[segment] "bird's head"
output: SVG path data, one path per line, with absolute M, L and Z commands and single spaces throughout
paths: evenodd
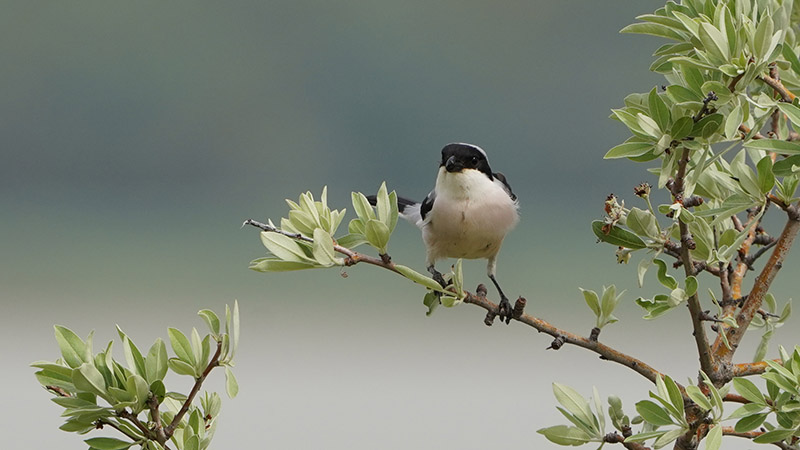
M 483 173 L 487 175 L 490 179 L 494 179 L 484 150 L 477 146 L 471 144 L 461 143 L 452 143 L 445 146 L 442 150 L 442 157 L 440 166 L 450 173 L 460 173 L 466 170 L 475 170 Z

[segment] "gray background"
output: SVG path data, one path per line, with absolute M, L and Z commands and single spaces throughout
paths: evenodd
M 610 246 L 596 244 L 588 223 L 601 217 L 605 195 L 616 191 L 634 205 L 633 185 L 653 178 L 633 163 L 601 160 L 606 150 L 627 137 L 623 126 L 606 118 L 629 92 L 646 92 L 662 79 L 646 71 L 659 39 L 617 34 L 635 15 L 652 12 L 660 1 L 483 2 L 479 1 L 231 1 L 45 2 L 5 1 L 0 19 L 0 133 L 3 137 L 0 171 L 0 287 L 4 401 L 0 421 L 6 448 L 85 449 L 80 437 L 57 430 L 59 409 L 37 385 L 29 362 L 59 357 L 51 325 L 65 324 L 83 336 L 95 328 L 97 349 L 116 336 L 115 322 L 145 349 L 171 325 L 186 330 L 204 326 L 194 312 L 240 300 L 243 339 L 236 368 L 241 396 L 224 404 L 214 448 L 551 448 L 535 429 L 565 422 L 556 411 L 550 383 L 556 379 L 590 396 L 592 386 L 623 397 L 628 413 L 650 387 L 642 377 L 576 347 L 546 352 L 551 339 L 521 325 L 484 327 L 481 309 L 464 305 L 425 317 L 421 290 L 387 272 L 364 266 L 350 268 L 346 279 L 336 270 L 264 275 L 247 270 L 248 261 L 265 254 L 255 230 L 238 228 L 245 217 L 279 219 L 287 211 L 282 199 L 327 185 L 331 204 L 348 208 L 350 190 L 373 192 L 383 180 L 403 195 L 422 198 L 432 186 L 440 147 L 451 141 L 473 142 L 487 149 L 494 169 L 505 172 L 521 200 L 522 222 L 508 238 L 499 263 L 499 277 L 509 295 L 526 295 L 530 312 L 570 330 L 587 335 L 594 321 L 577 287 L 600 290 L 605 283 L 628 289 L 618 315 L 624 322 L 607 327 L 601 339 L 683 380 L 696 374 L 697 363 L 685 310 L 679 308 L 662 321 L 646 322 L 632 300 L 659 290 L 652 275 L 643 290 L 635 285 L 635 265 L 617 266 Z M 389 247 L 395 260 L 423 270 L 424 251 L 417 230 L 402 222 Z M 483 262 L 465 263 L 469 286 L 485 281 Z M 785 271 L 776 282 L 776 295 L 782 303 L 796 286 Z M 774 342 L 792 346 L 799 334 L 784 327 Z M 167 385 L 188 391 L 189 379 L 172 376 Z M 215 372 L 208 388 L 221 388 L 222 374 Z M 752 338 L 739 355 L 747 361 L 754 346 Z

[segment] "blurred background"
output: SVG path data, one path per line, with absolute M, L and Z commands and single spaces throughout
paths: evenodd
M 60 410 L 37 384 L 29 362 L 59 357 L 51 326 L 61 324 L 84 336 L 94 329 L 96 350 L 115 337 L 115 323 L 145 349 L 170 326 L 204 329 L 195 312 L 206 307 L 224 314 L 224 305 L 238 298 L 242 313 L 242 339 L 236 369 L 241 389 L 237 399 L 225 402 L 213 448 L 463 448 L 557 448 L 534 431 L 566 421 L 556 411 L 550 382 L 568 383 L 588 397 L 595 385 L 603 395 L 619 394 L 630 416 L 650 386 L 643 377 L 579 348 L 545 350 L 552 339 L 520 324 L 483 326 L 484 311 L 466 304 L 425 317 L 421 289 L 390 273 L 366 266 L 335 270 L 263 275 L 246 269 L 250 260 L 265 255 L 256 230 L 239 228 L 245 218 L 278 220 L 287 210 L 284 199 L 328 186 L 331 205 L 350 208 L 350 191 L 374 192 L 383 180 L 404 196 L 421 199 L 432 187 L 441 146 L 453 141 L 472 142 L 487 150 L 493 169 L 505 172 L 521 201 L 522 220 L 501 252 L 498 277 L 508 294 L 528 297 L 528 312 L 586 336 L 595 322 L 577 287 L 600 291 L 605 283 L 628 290 L 617 314 L 623 322 L 606 328 L 600 339 L 682 380 L 696 375 L 697 363 L 685 310 L 679 308 L 661 321 L 645 322 L 633 299 L 659 291 L 654 274 L 640 290 L 636 285 L 635 264 L 616 265 L 612 246 L 596 244 L 588 224 L 601 217 L 604 197 L 612 191 L 636 205 L 632 187 L 642 181 L 654 181 L 641 164 L 601 160 L 606 150 L 626 138 L 624 127 L 606 117 L 629 92 L 646 92 L 662 80 L 647 70 L 659 39 L 617 33 L 637 15 L 654 11 L 662 1 L 485 2 L 481 1 L 217 1 L 55 2 L 9 0 L 0 19 L 0 132 L 3 138 L 0 172 L 0 287 L 4 399 L 0 422 L 7 448 L 85 449 L 79 436 L 58 431 Z M 394 260 L 424 271 L 424 249 L 417 229 L 401 222 L 389 247 Z M 468 286 L 486 283 L 484 262 L 466 262 Z M 797 286 L 782 272 L 774 292 L 782 304 Z M 777 331 L 774 344 L 794 345 L 800 334 L 787 328 Z M 190 379 L 172 376 L 166 385 L 188 391 Z M 748 361 L 758 339 L 753 335 L 738 355 Z M 208 389 L 222 389 L 222 373 L 213 373 Z

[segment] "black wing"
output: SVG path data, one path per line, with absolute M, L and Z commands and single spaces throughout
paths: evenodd
M 505 176 L 501 173 L 498 172 L 493 174 L 493 176 L 502 182 L 507 192 L 512 200 L 516 201 L 517 199 L 516 195 L 513 193 L 512 189 Z
M 399 213 L 403 213 L 406 208 L 413 205 L 418 203 L 414 201 L 403 197 L 397 196 L 398 209 Z M 376 206 L 377 202 L 377 198 L 376 195 L 367 195 L 366 197 L 371 206 Z
M 431 191 L 422 202 L 420 209 L 421 218 L 424 220 L 429 212 L 430 212 L 433 206 L 435 199 L 435 192 Z

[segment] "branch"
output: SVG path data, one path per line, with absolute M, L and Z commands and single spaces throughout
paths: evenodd
M 168 440 L 173 434 L 175 429 L 188 410 L 194 398 L 199 391 L 202 384 L 213 368 L 219 366 L 219 359 L 222 348 L 222 341 L 218 341 L 216 351 L 206 368 L 196 380 L 194 385 L 187 398 L 180 409 L 171 422 L 163 431 Z
M 783 230 L 774 247 L 773 252 L 755 281 L 753 287 L 736 318 L 739 328 L 728 328 L 725 332 L 731 349 L 724 345 L 720 336 L 715 342 L 713 350 L 716 357 L 722 361 L 730 362 L 743 336 L 753 317 L 761 307 L 761 303 L 775 277 L 782 266 L 795 238 L 800 230 L 800 215 L 795 207 L 788 209 L 789 218 Z
M 604 344 L 560 329 L 543 320 L 520 311 L 520 314 L 512 314 L 512 319 L 530 326 L 555 338 L 560 344 L 553 345 L 554 350 L 565 343 L 575 345 L 597 353 L 602 359 L 618 363 L 631 369 L 643 376 L 653 383 L 663 374 L 642 361 L 614 349 Z M 499 314 L 499 306 L 481 295 L 477 295 L 467 292 L 463 302 L 484 308 L 488 312 L 487 317 L 492 319 Z M 490 320 L 487 324 L 492 324 Z M 683 387 L 679 385 L 683 392 Z
M 149 429 L 139 420 L 137 416 L 126 409 L 123 409 L 115 414 L 119 417 L 125 419 L 129 421 L 140 430 L 147 439 L 156 440 L 156 437 L 153 431 Z
M 768 367 L 769 367 L 765 361 L 758 361 L 760 362 L 745 363 L 737 364 L 733 365 L 733 377 L 739 377 L 755 375 L 759 375 L 765 372 Z M 778 359 L 774 359 L 773 361 L 780 364 L 782 360 Z
M 693 332 L 700 362 L 701 369 L 713 379 L 716 378 L 717 369 L 707 340 L 705 328 L 701 319 L 702 309 L 696 292 L 688 300 L 688 306 L 692 320 Z M 694 265 L 689 249 L 694 246 L 688 227 L 683 221 L 679 221 L 680 237 L 681 241 L 680 252 L 686 277 L 695 275 Z M 674 201 L 682 201 L 684 186 L 684 180 L 689 159 L 689 149 L 684 147 L 678 165 L 678 169 L 672 191 Z
M 98 419 L 96 423 L 96 427 L 100 429 L 107 425 L 115 429 L 127 437 L 135 442 L 140 442 L 141 438 L 128 432 L 115 423 L 104 419 Z
M 154 430 L 157 436 L 158 442 L 164 445 L 169 438 L 166 433 L 163 427 L 159 410 L 159 405 L 158 398 L 154 395 L 151 394 L 147 401 L 147 404 L 150 411 L 151 420 L 153 421 L 154 425 Z
M 723 435 L 738 437 L 746 438 L 751 440 L 763 434 L 763 431 L 759 431 L 739 432 L 735 431 L 734 427 L 724 426 L 722 430 L 723 430 Z M 775 442 L 771 444 L 785 450 L 790 450 L 792 447 L 782 442 Z
M 785 87 L 780 80 L 772 77 L 768 75 L 763 75 L 756 77 L 769 86 L 773 88 L 777 94 L 781 96 L 782 101 L 791 103 L 794 100 L 796 96 Z
M 635 442 L 625 442 L 625 437 L 619 434 L 616 431 L 606 434 L 603 439 L 603 442 L 610 443 L 619 443 L 623 445 L 626 449 L 633 450 L 652 450 L 641 443 Z

